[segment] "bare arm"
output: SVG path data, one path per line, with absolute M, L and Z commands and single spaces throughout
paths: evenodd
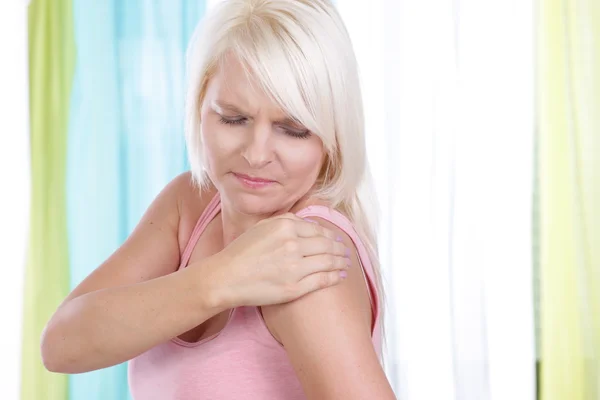
M 72 292 L 59 307 L 45 328 L 42 337 L 41 349 L 44 365 L 51 371 L 65 373 L 85 372 L 118 364 L 134 357 L 156 345 L 192 328 L 227 308 L 220 305 L 219 297 L 209 281 L 201 279 L 204 270 L 214 259 L 209 258 L 204 263 L 176 272 L 180 260 L 178 238 L 180 214 L 179 205 L 181 193 L 189 189 L 189 174 L 183 174 L 176 178 L 158 195 L 126 242 L 77 287 Z
M 264 318 L 272 333 L 284 346 L 308 399 L 318 400 L 337 399 L 372 399 L 391 400 L 395 397 L 377 357 L 371 338 L 371 312 L 368 293 L 352 241 L 343 231 L 333 224 L 321 218 L 311 217 L 343 238 L 344 244 L 353 250 L 347 279 L 341 284 L 310 293 L 296 300 L 287 303 L 263 307 Z

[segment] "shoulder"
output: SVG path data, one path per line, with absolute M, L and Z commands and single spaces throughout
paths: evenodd
M 178 199 L 180 210 L 183 211 L 202 213 L 203 209 L 213 198 L 218 193 L 214 185 L 210 184 L 205 188 L 201 188 L 194 180 L 191 171 L 186 171 L 177 176 L 168 184 L 176 194 Z
M 372 337 L 372 316 L 370 296 L 366 280 L 360 264 L 356 245 L 346 231 L 327 219 L 319 217 L 320 212 L 311 212 L 309 218 L 335 232 L 350 250 L 351 266 L 347 271 L 349 276 L 340 284 L 313 292 L 291 302 L 262 307 L 265 322 L 272 334 L 283 346 L 303 386 L 308 398 L 369 398 L 368 393 L 389 393 L 389 388 L 379 361 Z M 325 214 L 327 208 L 317 207 Z
M 370 296 L 365 278 L 361 266 L 356 245 L 346 231 L 336 224 L 320 216 L 310 215 L 310 219 L 331 230 L 338 236 L 342 238 L 343 242 L 350 251 L 351 266 L 347 271 L 348 277 L 340 284 L 310 293 L 297 300 L 283 304 L 279 304 L 263 307 L 263 312 L 266 322 L 274 337 L 282 343 L 282 335 L 293 336 L 302 332 L 281 332 L 286 327 L 290 327 L 289 322 L 296 319 L 303 320 L 312 319 L 315 323 L 311 326 L 329 330 L 328 324 L 324 321 L 331 321 L 338 316 L 343 315 L 349 318 L 353 327 L 362 331 L 370 338 L 371 334 L 372 316 Z M 321 206 L 319 209 L 324 210 L 330 209 L 324 204 L 311 204 Z M 319 334 L 316 330 L 313 334 Z
M 207 206 L 217 193 L 216 188 L 211 184 L 206 188 L 200 188 L 198 184 L 194 181 L 191 171 L 187 171 L 178 175 L 169 182 L 165 188 L 164 191 L 169 193 L 173 200 L 173 207 L 177 207 L 178 217 L 178 234 L 180 243 L 187 243 L 187 239 L 189 239 L 197 221 Z

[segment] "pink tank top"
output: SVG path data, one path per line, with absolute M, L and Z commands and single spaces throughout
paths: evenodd
M 191 343 L 174 338 L 153 348 L 129 361 L 128 376 L 131 393 L 135 400 L 248 400 L 277 399 L 298 400 L 305 399 L 305 395 L 284 348 L 273 338 L 264 321 L 258 307 L 243 306 L 230 310 L 228 322 L 220 332 L 197 342 Z M 380 319 L 377 293 L 373 271 L 366 249 L 347 218 L 337 211 L 321 206 L 310 206 L 295 214 L 302 218 L 313 216 L 325 219 L 336 225 L 348 234 L 356 246 L 371 298 L 373 320 L 372 333 L 373 344 L 377 354 L 381 355 Z M 202 214 L 183 253 L 180 268 L 186 267 L 196 242 L 208 224 L 220 212 L 220 198 L 217 193 Z

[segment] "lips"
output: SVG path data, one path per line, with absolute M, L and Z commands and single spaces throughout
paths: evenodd
M 271 183 L 276 182 L 273 180 L 267 179 L 259 177 L 255 177 L 247 175 L 246 174 L 234 173 L 236 176 L 243 179 L 251 182 L 262 183 Z

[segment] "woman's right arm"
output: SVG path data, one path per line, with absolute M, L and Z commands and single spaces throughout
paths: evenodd
M 156 345 L 192 328 L 229 307 L 222 303 L 216 287 L 211 287 L 210 280 L 201 278 L 202 264 L 176 272 L 180 259 L 180 249 L 178 241 L 180 215 L 179 211 L 180 193 L 190 190 L 189 172 L 176 178 L 159 194 L 123 245 L 72 291 L 57 310 L 45 328 L 42 336 L 41 349 L 44 365 L 49 371 L 65 373 L 80 373 L 115 365 L 131 359 Z M 215 259 L 207 258 L 205 264 Z M 205 204 L 210 199 L 201 199 Z
M 179 234 L 180 209 L 179 202 L 190 197 L 189 174 L 183 174 L 171 182 L 157 197 L 125 243 L 77 287 L 59 307 L 44 329 L 41 346 L 43 362 L 48 370 L 63 373 L 80 373 L 107 367 L 124 362 L 171 338 L 189 330 L 222 311 L 242 305 L 258 306 L 288 302 L 309 293 L 341 282 L 349 263 L 343 243 L 336 241 L 332 231 L 288 213 L 263 220 L 238 237 L 220 252 L 177 271 L 180 259 Z M 201 199 L 203 209 L 210 199 Z

